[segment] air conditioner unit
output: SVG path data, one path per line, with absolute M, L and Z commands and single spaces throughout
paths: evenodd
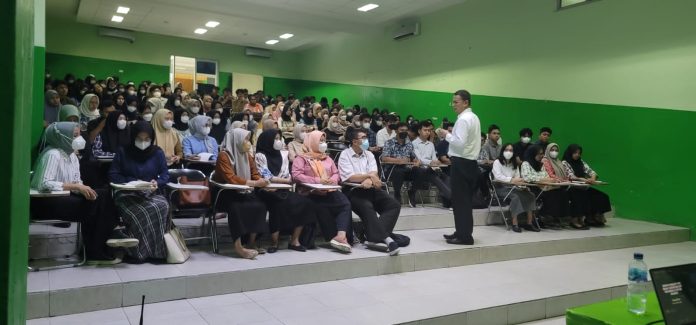
M 418 35 L 420 34 L 420 23 L 416 22 L 416 23 L 403 24 L 394 32 L 393 37 L 394 40 L 399 40 Z
M 116 38 L 128 40 L 130 43 L 134 43 L 135 39 L 135 33 L 131 31 L 127 30 L 113 28 L 105 27 L 101 27 L 98 32 L 99 36 L 103 36 Z
M 272 51 L 270 50 L 262 49 L 258 48 L 246 47 L 245 49 L 245 53 L 247 56 L 251 56 L 265 58 L 271 58 L 272 56 Z

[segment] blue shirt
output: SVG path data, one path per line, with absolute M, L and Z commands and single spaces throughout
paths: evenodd
M 169 177 L 166 159 L 163 151 L 159 149 L 146 160 L 142 162 L 137 161 L 127 156 L 123 148 L 120 148 L 116 154 L 109 170 L 109 178 L 112 183 L 122 184 L 137 180 L 148 181 L 156 180 L 159 188 L 163 189 L 169 181 Z
M 182 142 L 184 155 L 186 157 L 199 154 L 200 153 L 208 153 L 212 154 L 210 160 L 213 161 L 217 160 L 219 150 L 218 149 L 218 144 L 215 139 L 208 136 L 203 140 L 201 140 L 192 135 L 184 138 L 183 143 Z
M 405 141 L 404 144 L 399 144 L 396 138 L 393 138 L 388 140 L 385 144 L 383 151 L 383 156 L 387 157 L 398 158 L 407 158 L 412 159 L 416 157 L 412 143 L 408 141 Z

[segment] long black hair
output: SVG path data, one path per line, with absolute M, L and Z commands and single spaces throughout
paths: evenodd
M 567 162 L 571 167 L 576 177 L 584 177 L 585 175 L 584 169 L 584 165 L 581 158 L 575 161 L 572 156 L 577 150 L 581 155 L 583 150 L 580 145 L 576 144 L 570 144 L 565 151 L 563 156 L 563 160 Z
M 535 158 L 539 153 L 543 153 L 543 147 L 542 147 L 538 145 L 532 145 L 526 149 L 524 156 L 524 161 L 528 162 L 532 168 L 536 171 L 541 171 L 542 166 L 541 162 L 536 160 Z
M 512 165 L 513 169 L 517 169 L 518 167 L 517 160 L 514 158 L 516 158 L 514 154 L 514 148 L 512 143 L 507 143 L 503 145 L 498 158 L 499 162 L 504 166 L 506 166 L 507 162 L 504 156 L 505 149 L 509 146 L 513 148 L 513 155 L 509 161 Z

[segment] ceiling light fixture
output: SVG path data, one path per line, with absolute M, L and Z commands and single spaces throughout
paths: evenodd
M 265 43 L 269 45 L 273 45 L 279 42 L 278 40 L 269 40 L 265 42 Z
M 123 21 L 124 17 L 116 15 L 114 15 L 113 17 L 112 15 L 111 21 L 114 22 L 115 22 L 119 23 Z
M 205 25 L 206 27 L 213 28 L 217 27 L 220 23 L 216 21 L 208 21 Z
M 294 34 L 286 33 L 279 36 L 282 39 L 288 39 L 294 36 Z
M 117 13 L 122 14 L 128 14 L 130 10 L 130 8 L 128 7 L 119 6 L 117 9 Z
M 357 9 L 358 11 L 367 12 L 374 9 L 379 7 L 379 5 L 375 4 L 367 4 Z
M 207 29 L 201 28 L 197 28 L 197 29 L 193 32 L 197 34 L 201 34 L 201 35 L 206 33 L 207 31 Z

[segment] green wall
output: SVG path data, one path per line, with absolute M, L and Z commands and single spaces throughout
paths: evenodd
M 46 53 L 46 69 L 51 72 L 54 78 L 62 78 L 68 73 L 73 73 L 78 78 L 83 78 L 90 73 L 95 75 L 99 79 L 103 79 L 109 76 L 119 76 L 120 80 L 124 82 L 131 80 L 137 83 L 144 80 L 150 80 L 157 83 L 162 83 L 168 81 L 169 77 L 169 69 L 168 65 L 158 65 L 133 62 L 68 55 L 55 53 Z
M 493 123 L 501 127 L 503 142 L 516 142 L 519 130 L 524 127 L 531 127 L 537 136 L 539 127 L 548 126 L 555 130 L 551 140 L 560 144 L 562 151 L 569 143 L 578 143 L 584 147 L 584 158 L 601 176 L 612 184 L 602 189 L 610 195 L 617 214 L 622 217 L 688 227 L 692 230 L 692 239 L 696 241 L 696 203 L 691 197 L 694 192 L 692 186 L 694 179 L 682 170 L 696 160 L 696 153 L 688 148 L 688 140 L 695 137 L 690 128 L 696 125 L 696 112 L 673 110 L 666 108 L 648 108 L 526 99 L 479 95 L 473 95 L 472 106 L 481 119 L 482 129 Z M 264 88 L 271 94 L 293 92 L 300 96 L 308 95 L 332 97 L 338 97 L 345 105 L 362 104 L 370 109 L 377 107 L 399 112 L 403 117 L 412 113 L 418 119 L 448 117 L 451 121 L 455 116 L 448 104 L 451 100 L 451 93 L 411 90 L 273 78 L 265 78 Z
M 8 82 L 0 86 L 0 97 L 6 99 L 4 117 L 6 126 L 0 129 L 0 136 L 4 144 L 5 159 L 0 159 L 0 168 L 3 172 L 0 182 L 1 193 L 0 198 L 0 251 L 0 324 L 24 324 L 26 312 L 26 272 L 28 245 L 29 179 L 31 138 L 32 104 L 32 87 L 34 59 L 34 19 L 34 0 L 11 0 L 0 2 L 0 25 L 5 39 L 3 49 L 0 53 L 0 73 Z

